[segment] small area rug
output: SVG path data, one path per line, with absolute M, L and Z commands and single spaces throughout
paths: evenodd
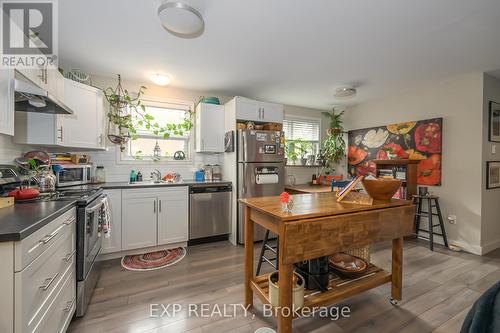
M 186 254 L 186 249 L 182 247 L 152 252 L 136 255 L 129 255 L 122 257 L 121 264 L 125 269 L 133 271 L 144 271 L 155 270 L 167 267 L 176 264 L 184 258 Z

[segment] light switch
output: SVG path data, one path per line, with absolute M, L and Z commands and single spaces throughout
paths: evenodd
M 492 145 L 491 148 L 491 154 L 496 154 L 496 145 Z

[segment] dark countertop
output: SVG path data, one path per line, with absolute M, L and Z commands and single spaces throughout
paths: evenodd
M 219 181 L 202 181 L 202 182 L 194 180 L 185 180 L 175 183 L 160 183 L 156 184 L 149 181 L 137 182 L 133 184 L 126 182 L 109 182 L 101 184 L 95 184 L 94 186 L 102 187 L 104 189 L 122 189 L 145 188 L 168 187 L 185 186 L 202 186 L 219 185 L 223 185 L 232 184 L 231 181 L 227 181 L 223 180 Z
M 0 241 L 18 241 L 25 238 L 49 223 L 56 218 L 75 206 L 76 201 L 71 200 L 65 201 L 54 201 L 16 204 L 12 206 L 0 209 Z

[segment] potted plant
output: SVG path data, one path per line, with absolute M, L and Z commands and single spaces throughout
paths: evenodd
M 332 112 L 323 112 L 323 115 L 329 118 L 330 124 L 329 128 L 327 130 L 327 138 L 323 141 L 320 153 L 317 158 L 325 169 L 327 174 L 335 172 L 334 166 L 340 162 L 345 156 L 346 143 L 344 137 L 345 132 L 343 126 L 343 122 L 342 118 L 344 111 L 336 114 L 334 109 Z
M 301 165 L 306 165 L 307 163 L 307 153 L 311 151 L 312 150 L 312 146 L 311 142 L 300 139 L 296 139 L 298 140 L 295 140 L 295 147 L 299 156 L 300 156 Z
M 298 154 L 296 153 L 295 146 L 295 141 L 293 140 L 286 140 L 285 145 L 285 155 L 287 159 L 287 163 L 289 159 L 290 162 L 291 160 L 291 164 L 296 164 L 296 162 L 298 158 Z
M 147 112 L 145 105 L 141 102 L 141 97 L 146 89 L 146 86 L 141 86 L 136 94 L 132 94 L 127 90 L 122 88 L 120 75 L 118 75 L 118 84 L 116 88 L 109 87 L 103 90 L 105 96 L 110 105 L 110 109 L 108 113 L 108 137 L 111 142 L 120 145 L 120 150 L 124 152 L 124 145 L 131 139 L 133 140 L 137 138 L 137 132 L 139 128 L 144 128 L 151 131 L 156 135 L 161 135 L 166 139 L 173 135 L 182 135 L 192 129 L 193 125 L 192 119 L 194 113 L 191 111 L 187 112 L 184 121 L 178 124 L 159 124 L 152 115 Z

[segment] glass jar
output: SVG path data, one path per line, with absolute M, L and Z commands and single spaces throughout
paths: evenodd
M 52 171 L 50 170 L 43 170 L 45 171 L 40 171 L 36 177 L 38 182 L 39 190 L 41 192 L 51 192 L 55 191 L 56 183 L 56 177 Z
M 105 171 L 104 166 L 97 166 L 96 169 L 95 175 L 95 179 L 96 183 L 105 183 L 106 181 L 106 175 Z

